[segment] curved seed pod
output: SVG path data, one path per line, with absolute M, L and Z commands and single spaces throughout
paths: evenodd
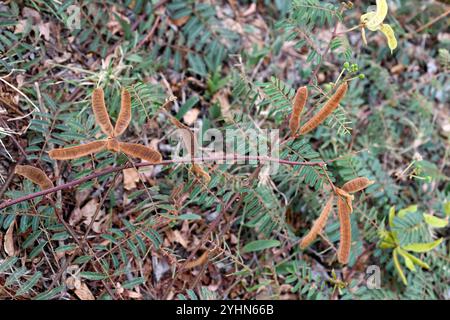
M 100 126 L 102 131 L 109 136 L 113 136 L 114 132 L 107 110 L 105 105 L 103 89 L 97 88 L 93 91 L 92 100 L 92 105 L 97 124 Z
M 152 148 L 145 146 L 133 143 L 129 143 L 119 142 L 119 147 L 120 151 L 130 156 L 141 159 L 147 161 L 151 163 L 157 163 L 161 162 L 162 158 L 161 154 L 157 151 Z
M 394 51 L 397 47 L 397 40 L 395 36 L 394 32 L 392 28 L 389 24 L 383 24 L 380 26 L 380 30 L 385 36 L 387 38 L 388 46 L 390 49 L 392 55 L 393 49 Z
M 317 218 L 308 234 L 304 237 L 300 243 L 300 247 L 303 249 L 310 245 L 316 238 L 318 234 L 322 231 L 326 223 L 333 206 L 333 203 L 334 197 L 332 193 L 330 197 L 318 218 Z
M 305 134 L 313 130 L 327 118 L 337 107 L 347 92 L 348 86 L 346 82 L 342 83 L 333 95 L 325 104 L 319 111 L 317 114 L 316 114 L 307 122 L 301 127 L 300 132 L 301 134 Z
M 28 165 L 17 165 L 15 168 L 15 173 L 24 177 L 30 180 L 34 183 L 38 185 L 42 190 L 49 189 L 53 187 L 53 183 L 52 182 L 48 177 L 41 169 Z
M 365 177 L 358 177 L 349 181 L 343 185 L 342 190 L 343 190 L 350 193 L 354 193 L 362 190 L 376 182 L 372 181 Z
M 125 131 L 129 124 L 131 120 L 131 96 L 129 92 L 125 89 L 122 90 L 121 101 L 121 107 L 119 115 L 117 121 L 115 125 L 114 132 L 115 137 L 119 136 Z
M 209 252 L 207 251 L 205 251 L 199 258 L 193 261 L 187 263 L 185 267 L 185 269 L 191 269 L 197 266 L 203 265 L 203 264 L 207 263 L 207 262 L 209 258 Z
M 72 147 L 55 149 L 49 151 L 49 155 L 52 159 L 59 160 L 66 160 L 75 159 L 98 152 L 102 150 L 106 147 L 106 140 L 99 140 L 101 141 L 96 141 L 85 144 Z
M 289 125 L 291 133 L 291 136 L 295 136 L 299 128 L 300 124 L 300 120 L 301 114 L 306 103 L 308 95 L 307 87 L 303 86 L 298 89 L 296 94 L 294 98 L 293 107 L 292 113 L 290 118 Z
M 387 15 L 388 9 L 387 1 L 385 0 L 376 0 L 376 10 L 375 14 L 369 16 L 365 22 L 366 25 L 369 30 L 373 31 L 383 22 Z
M 351 246 L 351 229 L 350 214 L 350 210 L 348 206 L 342 198 L 338 197 L 337 205 L 338 207 L 338 214 L 340 222 L 340 242 L 337 255 L 339 263 L 345 264 L 348 262 Z
M 108 139 L 107 142 L 106 146 L 107 150 L 115 152 L 119 152 L 120 150 L 119 142 L 114 138 L 110 139 Z

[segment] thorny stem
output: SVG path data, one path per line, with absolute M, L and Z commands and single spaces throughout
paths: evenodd
M 58 191 L 74 187 L 78 185 L 101 176 L 126 169 L 135 166 L 136 168 L 154 165 L 167 165 L 181 163 L 199 163 L 209 161 L 240 161 L 238 160 L 269 162 L 276 162 L 282 164 L 294 166 L 296 165 L 307 166 L 317 166 L 322 168 L 326 166 L 326 162 L 303 162 L 293 161 L 265 156 L 252 156 L 233 155 L 229 156 L 202 157 L 198 158 L 184 158 L 168 160 L 163 160 L 157 163 L 144 163 L 130 164 L 118 167 L 111 167 L 91 174 L 85 177 L 71 181 L 67 183 L 48 189 L 37 192 L 14 199 L 8 200 L 0 204 L 0 211 L 10 206 Z

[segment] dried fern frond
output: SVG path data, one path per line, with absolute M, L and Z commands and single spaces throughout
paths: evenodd
M 334 197 L 332 193 L 330 197 L 318 218 L 317 218 L 308 234 L 304 236 L 304 237 L 300 243 L 300 247 L 303 249 L 310 245 L 316 238 L 318 234 L 322 231 L 326 223 L 333 206 Z
M 340 102 L 344 97 L 348 89 L 348 84 L 345 82 L 341 84 L 333 95 L 325 104 L 319 111 L 317 114 L 316 114 L 308 121 L 301 127 L 300 132 L 301 134 L 305 134 L 313 130 L 325 120 L 338 106 Z
M 125 89 L 122 90 L 121 99 L 121 107 L 120 111 L 114 130 L 115 137 L 117 137 L 121 135 L 127 128 L 128 127 L 131 120 L 131 96 L 129 92 Z
M 15 173 L 24 177 L 30 180 L 34 183 L 38 185 L 42 190 L 49 189 L 53 187 L 53 183 L 52 182 L 49 178 L 41 169 L 28 165 L 17 165 L 15 168 Z
M 345 191 L 350 193 L 354 193 L 362 190 L 376 182 L 372 181 L 365 177 L 358 177 L 356 178 L 351 180 L 344 184 L 342 188 Z
M 92 100 L 92 106 L 93 110 L 96 120 L 97 124 L 100 126 L 102 131 L 109 136 L 113 136 L 114 132 L 107 110 L 105 105 L 103 89 L 97 88 L 93 91 Z
M 157 163 L 161 162 L 162 158 L 161 154 L 157 151 L 152 148 L 145 146 L 133 143 L 129 143 L 119 142 L 119 147 L 120 151 L 130 156 L 144 160 L 149 162 L 150 163 Z
M 339 196 L 337 201 L 339 221 L 340 221 L 340 242 L 337 255 L 338 257 L 338 261 L 343 264 L 347 264 L 350 253 L 351 245 L 351 229 L 350 214 L 350 210 L 348 206 L 344 200 Z
M 210 252 L 206 251 L 197 259 L 187 263 L 185 267 L 185 269 L 191 269 L 204 264 L 208 262 L 209 257 L 209 253 Z
M 64 148 L 54 149 L 49 151 L 49 155 L 52 159 L 59 160 L 65 160 L 76 159 L 88 155 L 98 152 L 105 149 L 107 142 L 104 140 L 100 140 L 77 146 Z
M 306 103 L 308 95 L 308 91 L 306 86 L 303 86 L 298 89 L 296 94 L 294 98 L 292 114 L 291 115 L 289 123 L 289 127 L 291 132 L 291 137 L 295 136 L 299 128 L 300 124 L 300 120 L 301 114 Z

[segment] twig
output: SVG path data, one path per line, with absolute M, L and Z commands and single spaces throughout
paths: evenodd
M 432 25 L 441 19 L 445 17 L 450 14 L 450 9 L 449 9 L 443 13 L 430 21 L 424 25 L 418 28 L 418 29 L 414 32 L 419 33 Z
M 294 166 L 296 165 L 309 166 L 315 166 L 322 167 L 326 166 L 326 162 L 300 162 L 274 158 L 263 156 L 250 156 L 233 155 L 222 157 L 223 156 L 186 159 L 182 158 L 183 159 L 164 160 L 158 163 L 139 163 L 121 166 L 119 167 L 111 167 L 89 175 L 49 189 L 44 190 L 14 199 L 8 200 L 0 204 L 0 211 L 10 206 L 42 196 L 62 190 L 74 187 L 78 185 L 104 175 L 115 172 L 134 167 L 138 168 L 155 165 L 167 165 L 179 163 L 199 163 L 207 161 L 232 161 L 245 160 L 249 161 L 253 160 L 273 162 Z

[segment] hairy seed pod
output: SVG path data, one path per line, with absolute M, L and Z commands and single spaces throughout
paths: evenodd
M 44 172 L 40 169 L 33 166 L 27 165 L 17 165 L 15 168 L 15 173 L 24 177 L 30 180 L 34 183 L 36 184 L 43 190 L 49 189 L 53 187 L 53 183 L 52 182 Z
M 59 160 L 66 160 L 75 159 L 98 152 L 105 149 L 107 143 L 104 139 L 99 141 L 96 141 L 85 144 L 72 147 L 63 148 L 55 149 L 49 151 L 49 155 L 52 159 Z
M 194 174 L 198 177 L 203 179 L 206 183 L 207 185 L 210 181 L 211 179 L 210 175 L 199 165 L 194 163 L 192 165 L 192 170 Z
M 350 193 L 354 193 L 362 190 L 376 182 L 372 181 L 365 177 L 358 177 L 356 178 L 351 180 L 344 184 L 342 188 L 345 191 Z
M 187 263 L 185 267 L 185 269 L 191 269 L 204 264 L 207 263 L 209 256 L 209 252 L 207 251 L 205 251 L 199 258 L 193 261 Z
M 317 113 L 308 121 L 301 127 L 300 132 L 301 134 L 305 134 L 313 130 L 325 120 L 338 106 L 340 102 L 344 97 L 347 91 L 348 87 L 347 82 L 343 82 L 345 83 L 341 84 L 333 95 Z
M 107 150 L 115 152 L 119 152 L 120 150 L 119 142 L 114 138 L 110 139 L 108 139 L 107 142 L 106 146 Z
M 107 110 L 105 105 L 103 89 L 97 88 L 93 91 L 92 100 L 92 105 L 97 124 L 100 126 L 102 131 L 109 136 L 113 136 L 114 132 Z
M 116 124 L 115 123 L 114 133 L 116 137 L 120 136 L 126 129 L 128 127 L 131 120 L 131 96 L 129 92 L 125 89 L 122 90 L 121 101 L 121 107 L 119 115 Z
M 149 162 L 150 163 L 157 163 L 161 162 L 162 158 L 161 154 L 157 151 L 152 148 L 145 146 L 133 143 L 129 143 L 119 142 L 119 145 L 120 151 L 130 156 L 144 160 Z
M 348 192 L 344 191 L 344 190 L 337 187 L 335 187 L 335 190 L 337 194 L 345 199 L 347 205 L 350 210 L 350 213 L 354 212 L 353 211 L 352 204 L 353 199 L 354 201 L 354 196 L 349 194 Z
M 301 114 L 306 103 L 308 95 L 308 91 L 306 86 L 303 86 L 298 89 L 296 94 L 294 98 L 292 114 L 289 123 L 292 138 L 294 136 L 295 136 L 299 128 L 300 124 L 300 120 Z
M 340 222 L 340 242 L 337 255 L 338 257 L 338 261 L 343 264 L 347 264 L 350 253 L 351 245 L 351 229 L 350 214 L 350 210 L 348 206 L 345 201 L 339 195 L 337 203 L 338 209 L 338 214 Z
M 303 249 L 310 245 L 316 238 L 318 234 L 322 231 L 326 223 L 333 206 L 334 197 L 332 193 L 330 197 L 318 218 L 317 218 L 308 234 L 304 237 L 300 243 L 300 247 Z

